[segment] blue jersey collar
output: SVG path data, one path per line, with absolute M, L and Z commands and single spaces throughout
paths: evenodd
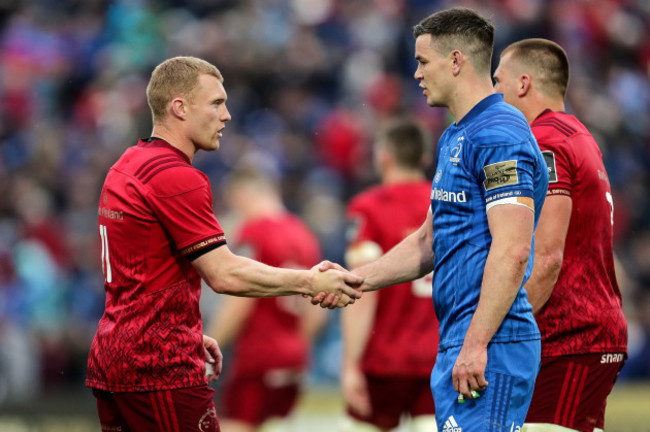
M 504 95 L 501 93 L 495 93 L 486 97 L 474 106 L 457 124 L 459 127 L 471 121 L 481 114 L 484 110 L 493 105 L 500 102 L 504 102 Z

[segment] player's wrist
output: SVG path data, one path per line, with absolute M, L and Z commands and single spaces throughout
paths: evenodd
M 298 292 L 300 294 L 306 295 L 313 298 L 322 290 L 318 290 L 318 281 L 320 272 L 317 268 L 313 268 L 310 270 L 303 270 L 305 278 L 305 283 L 300 286 Z

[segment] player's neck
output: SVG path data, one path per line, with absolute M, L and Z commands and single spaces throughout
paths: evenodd
M 475 79 L 467 79 L 457 86 L 456 91 L 448 107 L 452 115 L 455 119 L 457 125 L 467 113 L 482 100 L 494 93 L 492 83 L 490 78 L 480 78 L 476 77 Z
M 522 110 L 529 124 L 531 124 L 536 119 L 545 111 L 549 109 L 553 111 L 557 111 L 564 112 L 565 108 L 564 100 L 555 98 L 546 98 L 542 97 L 535 100 L 526 110 Z
M 250 201 L 249 204 L 243 212 L 246 219 L 256 219 L 266 217 L 271 217 L 285 212 L 286 210 L 283 204 L 279 201 L 275 199 L 265 198 L 261 198 Z
M 196 149 L 192 142 L 178 133 L 161 123 L 156 123 L 153 128 L 152 135 L 153 136 L 164 140 L 172 146 L 178 149 L 188 156 L 190 163 L 192 162 Z

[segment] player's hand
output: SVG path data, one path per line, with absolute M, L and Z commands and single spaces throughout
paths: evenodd
M 477 391 L 482 391 L 487 387 L 488 383 L 485 378 L 485 371 L 487 363 L 487 347 L 485 346 L 464 343 L 452 371 L 452 378 L 455 390 L 464 396 L 465 399 L 473 399 L 474 395 L 471 394 L 472 390 Z
M 216 340 L 203 334 L 203 342 L 206 364 L 206 374 L 208 382 L 216 381 L 220 375 L 222 370 L 222 366 L 223 356 Z
M 322 307 L 328 307 L 332 309 L 338 300 L 337 298 L 324 292 L 320 292 L 311 299 L 312 304 L 321 304 Z M 325 272 L 329 270 L 336 270 L 345 272 L 349 272 L 339 264 L 327 260 L 323 260 L 317 267 L 321 272 Z M 352 285 L 356 289 L 363 292 L 363 279 L 362 282 Z M 354 274 L 354 272 L 350 272 L 350 273 Z
M 324 271 L 320 269 L 322 263 L 310 269 L 314 279 L 313 290 L 311 295 L 313 304 L 319 304 L 324 308 L 334 309 L 336 307 L 343 307 L 353 303 L 356 299 L 361 297 L 361 292 L 357 287 L 363 283 L 363 278 L 347 271 L 337 264 L 329 263 L 334 267 Z
M 362 417 L 367 418 L 371 416 L 372 411 L 366 378 L 361 370 L 356 366 L 344 366 L 341 375 L 341 383 L 344 400 L 350 406 L 351 410 Z

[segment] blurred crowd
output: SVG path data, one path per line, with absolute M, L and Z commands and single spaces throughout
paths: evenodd
M 434 143 L 451 120 L 445 110 L 428 108 L 414 78 L 412 26 L 431 12 L 457 5 L 472 7 L 492 19 L 497 27 L 495 56 L 510 42 L 527 37 L 545 37 L 560 43 L 568 52 L 572 70 L 567 109 L 585 123 L 600 144 L 614 191 L 615 243 L 625 310 L 630 329 L 629 358 L 620 380 L 650 379 L 650 53 L 650 3 L 643 0 L 504 0 L 451 2 L 439 0 L 19 0 L 0 2 L 0 403 L 28 400 L 41 392 L 83 386 L 88 348 L 103 308 L 104 297 L 96 221 L 98 196 L 105 174 L 123 150 L 151 132 L 151 119 L 144 92 L 152 68 L 164 59 L 176 55 L 194 55 L 213 62 L 224 74 L 232 120 L 227 126 L 219 153 L 198 154 L 194 164 L 211 178 L 217 217 L 227 219 L 228 210 L 220 197 L 220 182 L 237 163 L 254 164 L 279 180 L 287 207 L 304 218 L 320 237 L 324 257 L 341 263 L 345 244 L 344 204 L 351 195 L 375 181 L 370 155 L 374 131 L 391 116 L 412 115 L 428 127 Z M 336 375 L 336 350 L 320 347 L 326 375 Z M 336 345 L 337 334 L 332 331 L 327 346 Z

